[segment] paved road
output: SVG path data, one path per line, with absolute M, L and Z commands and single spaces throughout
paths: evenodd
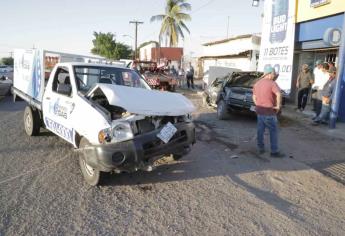
M 255 151 L 255 121 L 254 117 L 240 116 L 229 121 L 217 121 L 213 109 L 199 109 L 195 115 L 197 124 L 198 140 L 191 153 L 179 162 L 170 162 L 160 166 L 152 172 L 139 172 L 132 174 L 108 175 L 103 186 L 90 188 L 82 179 L 76 156 L 71 146 L 54 135 L 45 131 L 38 137 L 27 137 L 24 132 L 22 118 L 25 103 L 13 104 L 8 98 L 0 102 L 0 235 L 182 235 L 344 235 L 345 230 L 345 193 L 344 186 L 312 169 L 297 159 L 306 151 L 302 147 L 287 152 L 294 158 L 271 159 L 267 156 L 256 156 Z M 287 147 L 292 147 L 305 138 L 291 138 L 295 130 L 291 129 L 284 134 L 284 139 L 293 140 L 285 143 Z M 195 95 L 189 97 L 199 106 L 200 99 Z M 306 145 L 312 145 L 309 139 Z

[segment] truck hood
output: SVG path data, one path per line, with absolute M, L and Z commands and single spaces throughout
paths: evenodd
M 127 111 L 131 113 L 148 116 L 179 116 L 187 114 L 193 112 L 195 108 L 191 101 L 182 95 L 177 93 L 165 92 L 140 88 L 136 88 L 124 86 L 108 84 L 98 84 L 86 95 L 89 96 L 97 90 L 99 89 L 103 92 L 107 99 L 110 105 L 121 107 Z

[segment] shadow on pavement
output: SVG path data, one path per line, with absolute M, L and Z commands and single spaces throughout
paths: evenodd
M 11 96 L 6 96 L 8 97 L 4 97 L 1 101 L 0 99 L 0 112 L 11 112 L 20 111 L 24 111 L 25 107 L 27 103 L 23 101 L 19 102 L 13 102 L 13 97 Z

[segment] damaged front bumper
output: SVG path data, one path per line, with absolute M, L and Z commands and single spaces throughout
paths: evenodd
M 181 156 L 187 154 L 190 150 L 190 146 L 195 143 L 195 127 L 192 122 L 186 123 L 178 123 L 173 125 L 177 128 L 177 131 L 170 141 L 166 144 L 157 137 L 157 135 L 161 129 L 156 130 L 135 136 L 132 140 L 116 143 L 89 146 L 84 149 L 85 159 L 88 164 L 94 168 L 105 172 L 116 171 L 132 172 L 139 169 L 143 169 L 147 166 L 152 164 L 156 160 L 166 155 L 172 154 Z

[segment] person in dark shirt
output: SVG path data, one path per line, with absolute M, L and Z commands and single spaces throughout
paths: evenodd
M 315 118 L 314 117 L 312 125 L 317 125 L 321 123 L 327 124 L 329 117 L 331 109 L 332 99 L 333 101 L 334 92 L 336 84 L 336 68 L 332 66 L 329 70 L 329 78 L 325 85 L 324 86 L 321 92 L 322 96 L 322 106 L 320 114 Z
M 257 144 L 260 154 L 265 153 L 264 142 L 264 133 L 266 128 L 269 128 L 271 151 L 271 157 L 284 157 L 285 155 L 279 152 L 278 143 L 278 125 L 277 114 L 281 108 L 281 100 L 282 98 L 280 89 L 275 80 L 277 77 L 274 68 L 270 66 L 265 67 L 265 68 L 263 77 L 254 85 L 253 92 L 253 100 L 255 104 L 256 108 L 257 118 Z

